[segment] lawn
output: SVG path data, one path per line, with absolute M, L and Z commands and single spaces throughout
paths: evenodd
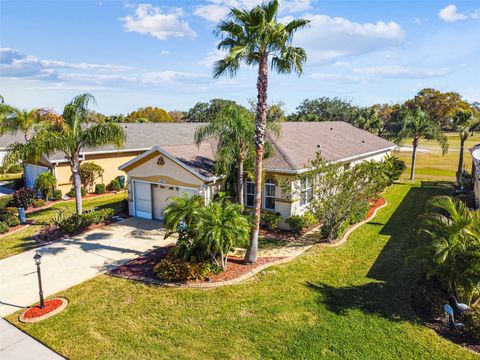
M 19 232 L 0 238 L 0 259 L 17 254 L 21 252 L 29 250 L 38 246 L 34 238 L 35 234 L 40 230 L 44 223 L 52 219 L 56 213 L 56 209 L 65 209 L 64 215 L 67 216 L 75 212 L 75 201 L 69 201 L 67 202 L 60 202 L 47 209 L 32 213 L 27 215 L 27 218 L 35 221 L 38 225 L 33 225 Z M 118 209 L 122 206 L 122 202 L 127 196 L 125 192 L 117 194 L 83 200 L 84 209 L 87 209 L 95 207 L 110 207 Z
M 440 180 L 451 181 L 455 179 L 455 174 L 457 170 L 459 155 L 460 141 L 457 133 L 446 133 L 449 143 L 449 153 L 443 157 L 438 144 L 434 141 L 420 140 L 420 147 L 427 150 L 427 152 L 418 151 L 417 154 L 416 174 L 414 179 L 421 180 Z M 465 145 L 465 156 L 464 165 L 469 172 L 471 169 L 472 158 L 468 149 L 476 144 L 480 143 L 480 133 L 477 132 L 473 137 L 469 137 Z M 408 167 L 407 171 L 402 176 L 403 179 L 408 179 L 410 174 L 411 158 L 411 151 L 394 152 L 393 154 L 406 162 Z M 404 146 L 411 146 L 412 142 L 411 139 L 407 139 Z
M 103 275 L 57 294 L 67 298 L 70 304 L 63 313 L 37 324 L 24 325 L 17 322 L 18 313 L 6 319 L 70 359 L 172 359 L 228 358 L 237 359 L 281 358 L 336 359 L 478 359 L 475 355 L 440 337 L 419 322 L 409 304 L 410 294 L 417 275 L 416 262 L 405 263 L 413 245 L 412 227 L 429 197 L 451 191 L 441 184 L 426 182 L 421 184 L 398 184 L 390 188 L 385 195 L 389 202 L 372 221 L 361 227 L 351 235 L 347 243 L 337 248 L 316 247 L 289 263 L 267 269 L 251 280 L 241 285 L 206 290 L 184 289 L 168 289 Z

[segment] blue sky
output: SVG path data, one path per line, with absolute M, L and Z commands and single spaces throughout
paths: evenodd
M 155 1 L 18 1 L 0 0 L 0 92 L 8 103 L 24 108 L 45 107 L 61 110 L 64 104 L 78 93 L 91 92 L 97 99 L 97 110 L 106 114 L 127 113 L 141 106 L 159 106 L 169 110 L 187 110 L 198 101 L 206 101 L 212 98 L 229 98 L 244 104 L 256 95 L 254 69 L 244 67 L 235 78 L 212 79 L 211 63 L 223 55 L 214 49 L 217 41 L 213 34 L 215 23 L 224 18 L 230 6 L 250 7 L 259 0 Z M 325 96 L 345 98 L 361 105 L 405 100 L 426 86 L 460 92 L 468 101 L 480 101 L 480 1 L 360 1 L 282 0 L 279 18 L 303 17 L 311 20 L 311 27 L 295 36 L 294 43 L 306 48 L 308 59 L 303 75 L 272 75 L 270 80 L 269 101 L 282 101 L 290 113 L 303 99 Z

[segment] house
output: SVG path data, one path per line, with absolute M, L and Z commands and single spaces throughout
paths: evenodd
M 306 181 L 300 183 L 296 176 L 308 170 L 310 162 L 320 152 L 326 161 L 338 161 L 348 163 L 356 163 L 369 160 L 382 161 L 397 145 L 344 122 L 282 122 L 281 127 L 281 136 L 277 139 L 270 139 L 275 150 L 274 155 L 264 160 L 263 210 L 280 212 L 281 218 L 280 227 L 287 228 L 285 220 L 292 215 L 303 213 L 311 200 L 312 186 Z M 190 143 L 185 139 L 183 144 L 173 144 L 165 139 L 175 137 L 180 125 L 188 124 L 170 124 L 163 129 L 171 134 L 158 139 L 150 149 L 120 166 L 119 170 L 127 173 L 129 211 L 132 216 L 162 220 L 163 212 L 170 198 L 184 194 L 199 194 L 207 201 L 223 188 L 222 177 L 212 173 L 217 143 L 213 140 L 204 141 L 198 147 L 194 142 L 194 132 L 196 128 L 193 124 L 189 124 L 190 137 Z M 253 181 L 247 180 L 245 186 L 245 205 L 253 208 L 254 202 L 255 185 Z M 292 189 L 300 189 L 299 194 L 291 197 L 291 192 L 284 193 L 285 186 Z
M 158 144 L 167 145 L 192 144 L 194 133 L 199 124 L 191 124 L 187 123 L 175 124 L 174 131 L 169 123 L 147 123 L 143 124 L 133 123 L 120 124 L 125 129 L 126 137 L 125 146 L 121 149 L 116 149 L 113 145 L 104 147 L 100 149 L 85 149 L 81 154 L 81 162 L 93 162 L 101 166 L 104 170 L 103 176 L 95 181 L 98 183 L 108 184 L 119 176 L 125 176 L 125 172 L 118 169 L 120 165 L 138 156 Z M 53 173 L 57 180 L 57 188 L 64 194 L 73 187 L 73 181 L 69 163 L 62 152 L 58 152 L 49 156 L 42 157 L 36 164 L 25 164 L 25 181 L 27 187 L 33 187 L 36 179 L 40 173 L 49 171 Z M 25 142 L 23 134 L 18 134 L 0 136 L 0 154 L 5 153 L 7 146 L 15 142 Z
M 480 143 L 469 149 L 471 153 L 473 161 L 472 166 L 472 173 L 474 180 L 474 189 L 475 203 L 478 209 L 479 206 L 480 208 Z

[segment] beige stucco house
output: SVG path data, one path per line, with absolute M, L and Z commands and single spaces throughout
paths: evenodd
M 476 145 L 470 149 L 470 152 L 472 156 L 473 161 L 472 170 L 472 174 L 474 178 L 474 189 L 475 203 L 478 209 L 479 206 L 480 208 L 480 144 Z
M 307 182 L 300 183 L 296 175 L 308 171 L 310 162 L 316 157 L 319 151 L 327 161 L 337 161 L 352 163 L 368 160 L 380 161 L 395 148 L 395 144 L 343 122 L 281 122 L 281 136 L 277 139 L 270 139 L 275 149 L 274 155 L 264 161 L 265 171 L 262 208 L 267 211 L 275 211 L 281 214 L 281 227 L 287 227 L 285 220 L 292 215 L 304 213 L 311 199 L 312 188 Z M 129 209 L 131 215 L 149 219 L 163 219 L 163 211 L 171 198 L 183 194 L 199 194 L 208 202 L 222 187 L 222 177 L 213 175 L 213 165 L 216 149 L 216 141 L 206 141 L 198 146 L 194 143 L 194 127 L 192 123 L 190 143 L 173 145 L 165 144 L 159 139 L 156 145 L 146 152 L 120 166 L 119 170 L 127 174 Z M 245 187 L 245 205 L 249 207 L 253 206 L 255 187 L 253 181 L 247 180 Z M 164 130 L 171 132 L 173 137 L 179 124 L 171 124 Z M 281 190 L 286 188 L 292 188 L 286 194 Z

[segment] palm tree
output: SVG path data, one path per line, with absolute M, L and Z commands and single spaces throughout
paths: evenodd
M 255 176 L 256 191 L 254 212 L 255 218 L 252 228 L 249 246 L 245 258 L 245 263 L 252 263 L 256 261 L 258 248 L 258 240 L 262 193 L 263 150 L 266 136 L 266 122 L 268 110 L 267 102 L 268 70 L 269 65 L 274 70 L 282 74 L 290 73 L 294 70 L 299 76 L 302 72 L 303 63 L 307 60 L 305 50 L 291 45 L 294 33 L 308 25 L 309 20 L 295 19 L 285 24 L 277 22 L 278 1 L 274 0 L 257 6 L 250 10 L 231 9 L 228 19 L 220 23 L 216 29 L 216 34 L 222 39 L 216 48 L 227 52 L 226 57 L 214 63 L 213 76 L 217 78 L 225 74 L 234 76 L 239 69 L 242 62 L 250 66 L 258 66 L 257 86 L 256 130 L 255 128 L 256 163 Z
M 174 197 L 164 211 L 164 226 L 170 232 L 165 236 L 166 238 L 178 230 L 179 226 L 183 222 L 186 227 L 191 227 L 197 220 L 199 211 L 200 211 L 203 205 L 203 201 L 200 195 L 189 196 L 184 193 L 182 197 Z
M 44 155 L 46 156 L 58 151 L 63 152 L 70 165 L 70 168 L 73 176 L 76 200 L 76 210 L 77 214 L 82 214 L 82 208 L 80 166 L 80 155 L 83 149 L 87 148 L 98 148 L 109 144 L 113 144 L 120 148 L 124 143 L 125 139 L 125 134 L 123 129 L 120 125 L 111 123 L 89 123 L 90 115 L 89 104 L 96 101 L 92 95 L 86 93 L 75 97 L 71 102 L 66 105 L 60 119 L 61 121 L 37 131 L 31 139 L 25 144 L 14 143 L 10 146 L 4 160 L 8 163 L 12 163 L 21 159 L 30 158 L 39 158 Z M 49 116 L 55 117 L 55 114 L 49 114 Z
M 35 128 L 37 126 L 46 120 L 46 116 L 47 111 L 42 109 L 23 110 L 6 104 L 0 103 L 0 135 L 8 133 L 14 134 L 19 131 L 22 133 L 26 142 L 30 139 L 31 135 Z
M 476 126 L 479 122 L 472 112 L 467 110 L 459 110 L 454 114 L 453 121 L 453 126 L 455 130 L 459 133 L 460 141 L 460 149 L 458 166 L 456 174 L 457 183 L 460 183 L 461 176 L 463 168 L 464 158 L 464 150 L 465 142 L 470 135 L 472 131 Z
M 469 210 L 468 206 L 461 200 L 446 196 L 439 196 L 431 199 L 428 203 L 429 210 L 422 219 L 420 233 L 426 239 L 426 243 L 423 247 L 421 254 L 427 263 L 427 275 L 438 277 L 452 294 L 457 298 L 457 290 L 462 290 L 469 304 L 475 291 L 480 291 L 480 210 L 475 211 Z
M 212 202 L 200 212 L 199 220 L 197 224 L 197 235 L 196 242 L 203 244 L 201 247 L 207 250 L 212 261 L 218 264 L 217 259 L 219 256 L 221 269 L 225 270 L 227 266 L 228 254 L 236 245 L 244 245 L 248 240 L 250 225 L 246 216 L 242 214 L 242 206 L 232 203 L 222 195 L 219 201 Z
M 50 172 L 46 172 L 39 174 L 35 182 L 35 189 L 40 190 L 45 199 L 45 201 L 48 201 L 49 194 L 54 190 L 56 183 L 56 179 L 54 175 Z
M 431 121 L 426 112 L 422 111 L 418 106 L 415 110 L 406 109 L 402 114 L 402 129 L 397 133 L 395 141 L 399 144 L 403 144 L 407 138 L 412 138 L 412 160 L 410 180 L 414 180 L 417 148 L 421 139 L 436 140 L 440 145 L 442 149 L 442 154 L 445 155 L 448 150 L 448 141 L 441 128 L 438 124 Z

